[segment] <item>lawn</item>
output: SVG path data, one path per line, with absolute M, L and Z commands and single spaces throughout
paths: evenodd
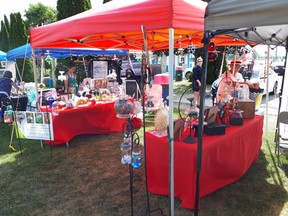
M 21 155 L 18 139 L 13 139 L 13 145 L 17 151 L 12 153 L 9 148 L 8 132 L 12 128 L 6 124 L 0 124 L 0 188 L 1 192 L 0 201 L 0 215 L 6 216 L 23 215 L 42 215 L 62 215 L 77 216 L 81 215 L 114 216 L 130 215 L 129 169 L 127 165 L 122 165 L 120 161 L 121 157 L 120 144 L 122 140 L 121 133 L 106 135 L 83 135 L 72 138 L 69 149 L 65 145 L 51 148 L 45 144 L 43 149 L 39 141 L 31 140 L 20 140 L 22 151 Z M 210 216 L 224 215 L 239 216 L 254 215 L 269 216 L 288 215 L 288 198 L 287 194 L 288 188 L 288 161 L 283 155 L 281 158 L 282 166 L 278 168 L 276 157 L 274 153 L 274 131 L 270 130 L 265 140 L 264 136 L 262 146 L 258 161 L 250 167 L 247 173 L 236 182 L 219 190 L 212 194 L 201 199 L 201 206 L 200 215 Z M 141 169 L 134 170 L 134 214 L 138 215 L 145 212 L 147 204 L 145 185 L 144 165 Z M 161 208 L 165 215 L 169 215 L 170 207 L 170 197 L 149 194 L 151 209 Z M 193 211 L 181 208 L 181 201 L 175 198 L 175 216 L 193 215 Z M 147 125 L 147 130 L 155 125 L 151 120 Z M 152 215 L 160 215 L 156 213 Z

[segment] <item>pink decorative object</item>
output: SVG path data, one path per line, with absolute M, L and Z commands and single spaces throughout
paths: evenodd
M 154 84 L 158 84 L 162 85 L 169 84 L 169 74 L 158 74 L 154 76 Z

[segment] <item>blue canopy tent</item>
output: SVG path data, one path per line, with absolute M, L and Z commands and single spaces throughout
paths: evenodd
M 91 49 L 90 48 L 84 49 L 77 49 L 72 48 L 68 49 L 35 49 L 35 55 L 39 57 L 43 55 L 48 56 L 48 55 L 52 58 L 66 58 L 72 56 L 86 56 L 91 55 L 89 56 L 104 55 L 127 55 L 128 52 L 125 50 L 111 50 Z M 19 58 L 31 58 L 32 56 L 32 50 L 30 44 L 26 44 L 11 50 L 7 52 L 7 60 L 14 61 Z M 2 53 L 1 56 L 2 58 Z
M 7 54 L 4 52 L 0 50 L 0 61 L 5 61 L 6 59 Z

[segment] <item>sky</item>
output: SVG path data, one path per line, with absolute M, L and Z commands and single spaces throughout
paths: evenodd
M 52 7 L 56 9 L 57 1 L 58 0 L 8 0 L 4 2 L 6 3 L 1 4 L 0 9 L 0 20 L 3 20 L 5 13 L 9 20 L 9 17 L 10 13 L 20 12 L 23 16 L 24 15 L 24 11 L 28 9 L 29 8 L 29 4 L 36 4 L 39 2 L 46 6 Z M 98 7 L 96 6 L 103 3 L 103 0 L 90 0 L 93 8 Z M 1 0 L 1 2 L 3 1 L 5 0 Z

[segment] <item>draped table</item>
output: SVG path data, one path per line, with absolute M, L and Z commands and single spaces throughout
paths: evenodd
M 85 105 L 79 106 L 75 108 L 66 108 L 59 110 L 59 116 L 53 116 L 53 124 L 54 140 L 51 144 L 55 146 L 64 144 L 72 139 L 74 136 L 82 134 L 108 134 L 122 131 L 122 126 L 126 119 L 121 119 L 116 117 L 116 113 L 114 107 L 114 101 L 112 102 L 98 102 L 94 105 Z M 41 112 L 51 112 L 51 108 L 41 107 Z M 50 144 L 50 141 L 46 141 L 47 144 Z
M 203 197 L 221 188 L 238 180 L 248 170 L 252 163 L 257 161 L 262 143 L 263 125 L 263 116 L 255 115 L 254 119 L 244 119 L 244 126 L 231 126 L 226 129 L 226 135 L 212 136 L 203 135 L 202 167 L 200 181 L 200 197 Z M 196 170 L 197 144 L 189 144 L 174 140 L 174 195 L 182 201 L 182 208 L 194 209 L 196 186 Z M 165 195 L 169 195 L 169 146 L 167 137 L 158 137 L 152 132 L 146 132 L 146 154 L 147 166 L 148 188 L 150 193 Z M 182 140 L 187 137 L 188 134 L 183 134 Z

